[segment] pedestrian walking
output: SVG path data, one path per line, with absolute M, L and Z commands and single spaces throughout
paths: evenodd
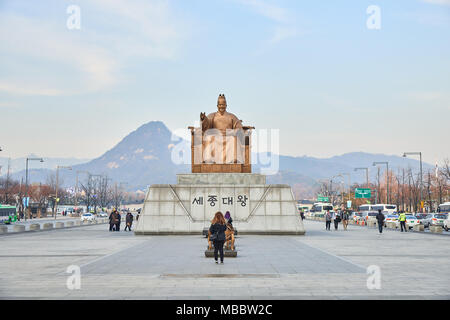
M 378 220 L 378 225 L 379 233 L 381 234 L 383 230 L 384 222 L 385 218 L 384 213 L 383 215 L 381 208 L 380 210 L 379 208 L 378 213 L 376 216 L 377 222 Z
M 341 217 L 339 212 L 336 212 L 334 215 L 334 224 L 336 232 L 338 229 L 338 225 L 340 221 L 341 223 Z
M 109 226 L 109 231 L 114 231 L 115 223 L 115 208 L 111 213 L 109 217 L 109 222 L 110 228 Z
M 126 224 L 125 231 L 127 231 L 127 227 L 130 232 L 131 230 L 131 228 L 134 217 L 133 216 L 131 213 L 132 212 L 128 212 L 126 216 Z
M 326 229 L 326 230 L 330 230 L 330 228 L 332 217 L 332 216 L 328 209 L 325 215 Z
M 407 232 L 406 221 L 406 215 L 405 213 L 401 213 L 399 216 L 399 220 L 401 228 L 401 232 L 403 232 L 403 228 L 405 232 Z
M 227 228 L 225 219 L 222 213 L 220 211 L 215 214 L 213 221 L 212 219 L 211 224 L 209 229 L 210 233 L 210 238 L 213 242 L 214 246 L 214 255 L 215 263 L 218 264 L 218 253 L 220 253 L 220 260 L 222 264 L 224 261 L 224 255 L 223 248 L 226 237 L 225 236 L 225 232 Z
M 305 216 L 303 210 L 300 212 L 301 219 L 304 220 L 305 218 Z
M 115 231 L 120 231 L 121 216 L 119 211 L 116 211 L 115 220 Z
M 344 211 L 342 215 L 342 221 L 344 229 L 345 230 L 347 230 L 348 223 L 349 219 L 349 215 L 348 210 L 344 210 Z

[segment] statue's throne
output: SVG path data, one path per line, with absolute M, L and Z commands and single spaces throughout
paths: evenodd
M 226 133 L 213 129 L 203 131 L 202 128 L 188 127 L 191 131 L 191 151 L 192 173 L 251 173 L 251 133 L 254 127 L 244 126 L 240 129 L 227 130 Z

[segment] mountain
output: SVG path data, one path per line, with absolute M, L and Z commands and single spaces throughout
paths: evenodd
M 87 171 L 93 174 L 101 174 L 106 175 L 114 182 L 126 182 L 125 189 L 130 190 L 143 190 L 152 184 L 159 184 L 176 183 L 176 174 L 190 172 L 190 163 L 175 164 L 172 158 L 172 151 L 182 149 L 190 162 L 190 143 L 172 135 L 171 131 L 160 121 L 153 121 L 143 125 L 129 134 L 115 146 L 98 158 L 89 161 L 85 163 L 72 165 L 72 171 L 60 169 L 59 174 L 63 185 L 72 187 L 75 183 L 76 171 Z M 417 171 L 419 167 L 419 161 L 412 158 L 405 158 L 394 155 L 373 154 L 360 152 L 354 152 L 328 158 L 279 156 L 279 171 L 274 175 L 268 175 L 267 183 L 285 183 L 291 185 L 297 198 L 313 196 L 318 185 L 317 180 L 331 177 L 340 173 L 350 173 L 352 182 L 365 182 L 365 171 L 354 172 L 354 167 L 370 167 L 371 182 L 378 170 L 371 165 L 375 161 L 389 161 L 390 170 L 394 170 L 411 167 Z M 45 169 L 31 169 L 29 173 L 29 182 L 45 182 L 47 177 L 52 171 Z M 253 166 L 253 172 L 258 172 L 265 167 L 257 164 Z M 14 179 L 19 179 L 24 176 L 24 171 L 13 174 Z M 423 166 L 424 172 L 435 167 L 424 162 Z M 79 178 L 81 182 L 86 179 L 86 173 L 79 172 Z M 262 154 L 252 154 L 254 160 L 262 159 Z M 385 171 L 384 166 L 380 166 L 382 175 Z M 347 184 L 347 176 L 344 180 Z

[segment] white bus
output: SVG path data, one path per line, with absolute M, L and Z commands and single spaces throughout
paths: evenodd
M 383 214 L 387 214 L 391 215 L 393 214 L 397 214 L 397 207 L 396 205 L 388 204 L 367 204 L 363 205 L 358 206 L 358 212 L 360 212 L 364 218 L 365 217 L 370 213 L 368 212 L 378 212 L 379 209 L 381 209 Z
M 439 210 L 438 208 L 439 213 L 450 213 L 450 202 L 446 202 L 444 203 L 439 205 Z

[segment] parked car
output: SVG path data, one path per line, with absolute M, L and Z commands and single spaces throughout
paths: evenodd
M 355 222 L 359 221 L 361 219 L 362 215 L 362 213 L 358 212 L 354 211 L 356 212 L 353 212 L 350 218 Z
M 419 220 L 420 224 L 424 225 L 424 219 L 426 219 L 427 215 L 426 213 L 415 213 L 414 216 Z
M 80 219 L 82 222 L 85 221 L 95 221 L 96 219 L 95 215 L 91 213 L 86 213 L 82 215 Z
M 398 215 L 389 215 L 385 216 L 384 226 L 386 227 L 387 226 L 386 223 L 389 222 L 397 222 L 398 220 Z
M 450 227 L 450 214 L 447 214 L 447 217 L 445 221 L 444 219 L 444 225 L 443 223 L 445 231 L 449 231 Z
M 367 211 L 362 213 L 362 217 L 365 221 L 367 223 L 369 219 L 376 219 L 376 215 L 379 213 L 376 211 Z
M 107 213 L 102 211 L 103 212 L 99 212 L 98 215 L 97 213 L 98 217 L 108 217 L 108 214 Z
M 416 217 L 412 215 L 407 215 L 406 218 L 406 223 L 409 229 L 412 229 L 415 225 L 419 225 L 420 224 L 420 220 Z
M 442 213 L 431 213 L 427 215 L 426 218 L 422 219 L 422 224 L 425 226 L 423 227 L 438 226 L 444 226 L 444 220 L 446 220 L 448 216 L 448 214 Z

